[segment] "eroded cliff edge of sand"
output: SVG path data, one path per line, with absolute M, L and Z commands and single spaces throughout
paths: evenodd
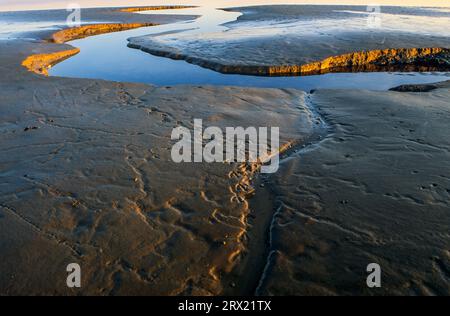
M 311 6 L 279 5 L 229 9 L 225 10 L 244 13 L 237 20 L 226 24 L 229 29 L 225 32 L 181 33 L 177 36 L 164 34 L 143 36 L 129 39 L 129 47 L 142 50 L 155 55 L 182 60 L 223 73 L 269 76 L 312 75 L 334 72 L 422 71 L 448 71 L 450 67 L 450 35 L 445 28 L 437 29 L 431 24 L 422 26 L 425 30 L 406 24 L 396 25 L 394 17 L 400 15 L 415 23 L 417 17 L 426 17 L 438 25 L 450 17 L 450 13 L 416 8 L 383 7 L 383 13 L 389 13 L 381 17 L 380 27 L 368 27 L 366 7 L 354 6 Z
M 37 74 L 48 75 L 48 69 L 60 62 L 77 54 L 81 51 L 77 47 L 72 49 L 55 52 L 38 54 L 30 55 L 22 62 L 22 66 L 26 67 L 30 71 L 37 73 Z
M 67 42 L 92 36 L 114 32 L 118 32 L 137 28 L 155 26 L 160 24 L 146 21 L 148 17 L 142 16 L 141 22 L 129 23 L 116 23 L 112 22 L 106 23 L 96 23 L 84 25 L 76 27 L 66 28 L 55 32 L 50 35 L 48 41 L 52 43 L 63 44 Z M 60 50 L 56 52 L 29 55 L 21 64 L 29 70 L 39 74 L 48 75 L 48 69 L 58 63 L 63 61 L 68 58 L 79 53 L 79 49 L 69 46 L 65 49 L 62 45 Z M 192 6 L 159 6 L 133 7 L 118 9 L 114 9 L 119 12 L 129 13 L 147 11 L 172 10 L 192 8 Z M 114 20 L 116 17 L 109 17 Z M 107 13 L 103 12 L 107 17 Z M 151 15 L 149 18 L 153 18 Z
M 136 28 L 154 26 L 154 23 L 143 23 L 115 24 L 111 23 L 109 24 L 93 24 L 72 28 L 65 29 L 52 34 L 50 42 L 58 44 L 63 44 L 70 41 L 87 37 L 103 34 L 128 30 Z M 38 54 L 34 54 L 27 57 L 21 64 L 28 69 L 28 70 L 39 74 L 48 75 L 48 69 L 62 61 L 79 53 L 80 49 L 69 46 L 70 48 L 55 52 Z
M 153 23 L 129 23 L 119 24 L 111 23 L 109 24 L 94 24 L 86 25 L 78 27 L 65 29 L 57 32 L 52 35 L 52 41 L 55 43 L 65 43 L 73 40 L 85 38 L 86 37 L 115 32 L 123 31 L 142 27 L 153 26 L 158 25 Z
M 323 60 L 301 65 L 242 65 L 224 64 L 219 61 L 208 60 L 171 51 L 166 51 L 151 47 L 151 44 L 137 44 L 137 39 L 132 39 L 127 47 L 138 49 L 151 54 L 178 60 L 185 60 L 190 63 L 222 73 L 227 74 L 236 74 L 266 76 L 296 76 L 315 75 L 340 72 L 374 72 L 407 71 L 417 72 L 424 71 L 450 71 L 450 49 L 438 47 L 430 48 L 402 48 L 366 51 L 356 52 L 340 55 L 328 57 Z
M 196 6 L 180 5 L 169 5 L 165 6 L 149 6 L 135 7 L 131 7 L 120 9 L 119 10 L 119 11 L 124 12 L 137 12 L 148 11 L 167 10 L 172 10 L 183 9 L 196 8 Z

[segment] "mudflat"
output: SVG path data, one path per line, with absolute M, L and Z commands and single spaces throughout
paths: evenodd
M 281 137 L 283 143 L 305 140 L 313 131 L 313 116 L 303 102 L 306 93 L 299 91 L 265 90 L 237 88 L 185 87 L 162 87 L 91 80 L 46 77 L 29 72 L 19 63 L 32 50 L 39 50 L 39 44 L 14 41 L 1 45 L 1 72 L 13 74 L 1 79 L 2 98 L 1 185 L 1 221 L 2 251 L 0 292 L 6 294 L 75 294 L 65 285 L 65 267 L 74 261 L 81 265 L 85 284 L 80 293 L 97 295 L 116 294 L 157 295 L 198 294 L 202 295 L 221 294 L 223 275 L 232 270 L 245 249 L 246 218 L 250 212 L 244 190 L 251 190 L 251 172 L 240 166 L 232 164 L 175 164 L 171 158 L 171 131 L 178 126 L 192 127 L 194 118 L 203 119 L 205 126 L 266 126 L 268 121 L 275 126 L 284 126 Z
M 1 26 L 7 30 L 4 34 L 5 38 L 9 32 L 14 32 L 13 38 L 24 38 L 28 37 L 44 39 L 50 38 L 55 31 L 68 28 L 66 24 L 69 13 L 65 10 L 35 10 L 32 11 L 0 12 Z M 175 9 L 173 15 L 141 14 L 131 14 L 120 8 L 92 8 L 82 10 L 81 20 L 83 24 L 112 23 L 116 24 L 135 23 L 158 23 L 160 24 L 171 23 L 188 19 L 195 18 L 195 16 L 183 16 L 177 15 Z M 156 7 L 153 9 L 156 13 L 160 8 Z M 151 8 L 146 9 L 151 11 Z
M 71 49 L 69 45 L 48 43 L 40 40 L 15 39 L 0 42 L 0 71 L 8 76 L 0 76 L 0 254 L 0 294 L 165 295 L 268 294 L 272 295 L 399 294 L 449 294 L 450 248 L 450 154 L 449 149 L 450 83 L 402 87 L 392 91 L 379 92 L 359 90 L 318 90 L 311 93 L 286 89 L 259 89 L 232 87 L 184 86 L 165 87 L 95 80 L 49 77 L 31 72 L 21 65 L 27 56 Z M 279 173 L 261 176 L 249 165 L 213 163 L 177 164 L 171 161 L 171 131 L 176 126 L 192 127 L 194 117 L 202 119 L 205 126 L 280 126 L 281 144 L 293 144 L 283 153 Z M 81 264 L 84 285 L 79 290 L 66 287 L 66 265 L 73 262 Z M 373 262 L 380 263 L 383 273 L 381 289 L 370 289 L 366 287 L 367 265 Z M 155 17 L 132 22 L 163 23 Z
M 225 24 L 230 29 L 225 32 L 213 32 L 208 34 L 150 35 L 130 39 L 129 46 L 156 55 L 185 60 L 192 63 L 224 73 L 230 73 L 260 75 L 313 74 L 342 71 L 390 71 L 404 69 L 407 64 L 411 71 L 437 69 L 445 71 L 450 67 L 449 61 L 450 35 L 445 26 L 450 16 L 450 11 L 433 8 L 417 8 L 383 7 L 381 20 L 369 17 L 366 6 L 286 5 L 260 6 L 226 9 L 230 11 L 243 13 L 236 21 Z M 439 51 L 416 51 L 417 48 L 439 48 Z
M 448 124 L 450 104 L 450 80 L 429 92 L 318 91 L 311 96 L 311 101 L 330 125 L 332 132 L 311 150 L 298 152 L 283 163 L 280 171 L 271 180 L 277 213 L 274 219 L 271 232 L 271 251 L 267 261 L 267 268 L 258 292 L 265 295 L 291 295 L 295 294 L 314 295 L 386 294 L 395 295 L 449 295 L 450 242 L 449 201 L 450 193 Z M 383 272 L 382 289 L 369 289 L 362 276 L 367 275 L 365 269 L 369 263 L 379 263 Z

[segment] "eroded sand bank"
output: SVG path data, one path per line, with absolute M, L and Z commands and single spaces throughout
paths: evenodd
M 174 35 L 144 36 L 130 39 L 129 47 L 136 48 L 155 55 L 183 60 L 224 73 L 233 73 L 255 75 L 304 75 L 348 71 L 397 71 L 408 68 L 409 71 L 438 70 L 447 71 L 450 67 L 449 59 L 450 35 L 446 30 L 450 13 L 418 8 L 382 7 L 382 14 L 377 26 L 372 26 L 365 7 L 357 6 L 285 6 L 281 5 L 226 9 L 243 13 L 236 22 L 226 24 L 230 29 L 225 32 L 199 33 Z
M 41 41 L 47 41 L 52 43 L 61 44 L 74 40 L 107 33 L 124 31 L 136 28 L 154 26 L 167 23 L 172 23 L 183 20 L 195 19 L 195 16 L 186 15 L 182 16 L 172 15 L 132 14 L 133 12 L 150 11 L 191 8 L 190 6 L 155 6 L 151 7 L 111 8 L 89 9 L 84 9 L 82 12 L 81 26 L 68 27 L 66 23 L 67 11 L 63 10 L 20 12 L 0 12 L 0 19 L 8 26 L 9 33 L 0 34 L 5 37 L 20 40 L 26 40 L 35 39 Z M 60 45 L 49 48 L 49 52 L 33 53 L 26 57 L 22 64 L 31 71 L 41 74 L 48 75 L 48 69 L 58 63 L 70 57 L 79 53 L 79 50 L 69 45 L 64 46 Z M 17 29 L 11 29 L 11 25 L 17 25 Z M 38 23 L 37 29 L 34 29 L 36 23 Z

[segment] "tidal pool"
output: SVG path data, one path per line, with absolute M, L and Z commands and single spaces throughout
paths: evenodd
M 81 49 L 79 54 L 54 66 L 48 73 L 53 76 L 99 79 L 126 82 L 138 82 L 159 85 L 178 85 L 182 84 L 197 85 L 220 85 L 271 88 L 294 88 L 308 91 L 314 89 L 356 89 L 385 90 L 402 84 L 423 83 L 431 83 L 450 79 L 450 74 L 441 72 L 425 73 L 391 72 L 361 73 L 331 73 L 322 75 L 287 77 L 268 77 L 228 74 L 223 74 L 188 63 L 188 62 L 155 56 L 127 47 L 127 38 L 149 35 L 164 35 L 164 40 L 171 41 L 176 41 L 185 37 L 225 35 L 230 32 L 230 28 L 223 24 L 235 21 L 242 13 L 230 12 L 210 7 L 199 7 L 199 8 L 176 10 L 177 14 L 200 15 L 198 19 L 165 25 L 143 28 L 120 32 L 106 34 L 68 42 L 72 45 Z M 156 14 L 174 14 L 174 10 L 157 11 Z M 150 11 L 151 15 L 156 11 Z

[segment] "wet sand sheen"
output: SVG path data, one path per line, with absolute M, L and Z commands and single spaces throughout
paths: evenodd
M 216 13 L 221 17 L 220 22 L 228 20 L 223 29 L 213 30 L 188 30 L 180 33 L 142 36 L 130 38 L 129 47 L 140 49 L 151 54 L 182 60 L 223 73 L 270 76 L 277 75 L 302 75 L 321 74 L 330 72 L 373 71 L 415 71 L 448 71 L 449 67 L 448 59 L 450 44 L 446 31 L 437 32 L 433 37 L 424 36 L 422 28 L 411 28 L 412 23 L 424 15 L 441 23 L 449 14 L 444 12 L 436 17 L 433 12 L 419 8 L 407 10 L 403 8 L 387 7 L 382 10 L 387 13 L 380 18 L 393 22 L 392 16 L 407 17 L 410 24 L 375 29 L 367 26 L 367 13 L 364 13 L 364 7 L 352 6 L 287 6 L 280 5 L 235 8 Z M 328 21 L 337 21 L 349 27 L 344 29 L 335 26 Z M 271 27 L 281 33 L 271 34 Z M 241 15 L 233 15 L 234 12 L 244 13 Z M 295 22 L 297 18 L 299 26 L 295 27 Z
M 238 248 L 230 254 L 228 261 L 233 262 L 238 259 L 240 261 L 245 259 L 245 265 L 241 265 L 247 270 L 248 279 L 246 282 L 241 278 L 235 281 L 231 280 L 236 277 L 231 275 L 223 277 L 224 293 L 239 293 L 243 295 L 247 293 L 254 293 L 256 289 L 265 264 L 258 255 L 259 254 L 263 257 L 267 256 L 266 239 L 261 237 L 267 234 L 268 224 L 273 216 L 270 205 L 266 205 L 264 215 L 260 213 L 257 215 L 258 221 L 254 221 L 258 229 L 247 231 L 246 227 L 248 221 L 247 216 L 255 216 L 250 214 L 249 203 L 247 199 L 248 194 L 244 191 L 237 191 L 230 189 L 237 197 L 235 201 L 244 205 L 244 209 L 241 211 L 243 216 L 240 221 L 243 226 L 242 233 L 237 234 L 237 241 L 241 243 L 245 233 L 255 237 L 255 242 L 253 242 L 251 247 Z M 237 177 L 238 183 L 230 186 L 230 188 L 246 186 L 252 188 L 255 184 L 253 178 L 257 177 L 258 166 L 247 166 L 239 166 L 231 173 L 236 174 L 230 178 Z M 88 33 L 96 34 L 97 25 L 89 25 L 79 31 L 76 29 L 70 29 L 66 31 L 61 31 L 51 37 L 58 39 L 64 38 L 64 40 L 54 40 L 60 43 L 70 41 L 72 37 L 78 38 L 80 33 L 85 36 L 87 28 Z M 54 56 L 62 56 L 72 51 L 64 51 L 60 53 L 54 53 L 47 55 L 35 55 L 28 58 L 24 63 L 25 66 L 28 63 L 33 66 L 28 66 L 29 70 L 38 69 L 42 74 L 41 69 L 46 69 L 35 61 L 45 60 Z M 221 273 L 215 266 L 209 269 L 209 273 L 214 279 L 219 280 L 223 278 L 218 275 Z M 120 31 L 121 25 L 112 25 L 110 29 Z M 251 256 L 240 254 L 243 249 L 251 253 Z M 109 29 L 101 24 L 99 33 Z M 256 263 L 259 268 L 254 267 L 254 259 L 258 260 Z M 127 26 L 128 28 L 140 27 L 139 25 Z M 295 146 L 302 146 L 302 142 Z M 42 68 L 36 68 L 36 64 Z M 217 215 L 212 215 L 215 219 Z M 237 289 L 235 284 L 239 284 Z M 289 149 L 286 145 L 284 148 Z M 140 209 L 139 213 L 143 212 Z
M 57 276 L 65 270 L 66 260 L 82 261 L 90 286 L 82 293 L 101 295 L 163 294 L 206 295 L 226 293 L 265 294 L 338 294 L 337 287 L 347 294 L 364 293 L 357 271 L 369 260 L 380 260 L 391 268 L 382 293 L 450 293 L 447 285 L 441 279 L 449 262 L 448 245 L 448 178 L 444 178 L 450 160 L 445 136 L 448 132 L 448 84 L 437 85 L 427 93 L 413 93 L 357 91 L 317 91 L 310 95 L 297 90 L 191 86 L 165 87 L 39 76 L 21 69 L 20 62 L 32 51 L 44 53 L 58 48 L 50 44 L 15 42 L 0 49 L 1 70 L 16 77 L 0 80 L 9 108 L 2 107 L 2 163 L 8 169 L 1 175 L 0 231 L 6 246 L 2 251 L 0 292 L 9 294 L 23 291 L 23 286 L 9 276 L 26 274 L 30 293 L 53 293 L 72 294 Z M 300 151 L 287 151 L 280 173 L 266 179 L 256 179 L 253 166 L 216 165 L 204 164 L 194 166 L 170 164 L 170 130 L 177 125 L 191 126 L 192 116 L 202 118 L 213 126 L 283 125 L 282 143 L 308 144 L 313 138 L 318 116 L 316 110 L 333 129 L 321 142 Z M 253 198 L 236 203 L 236 185 L 248 183 L 254 177 L 253 187 L 266 182 Z M 390 174 L 410 174 L 410 169 L 424 176 L 388 178 Z M 424 186 L 423 196 L 416 198 L 416 185 Z M 425 91 L 419 87 L 402 87 L 403 91 Z M 398 271 L 388 265 L 393 260 L 403 269 Z M 28 273 L 30 258 L 37 273 Z M 416 227 L 414 232 L 395 228 Z M 420 250 L 406 249 L 411 242 Z M 424 116 L 434 124 L 422 124 Z M 17 255 L 18 244 L 25 259 Z M 393 257 L 398 251 L 408 256 Z M 419 215 L 433 213 L 432 219 Z M 29 286 L 46 284 L 46 288 Z

